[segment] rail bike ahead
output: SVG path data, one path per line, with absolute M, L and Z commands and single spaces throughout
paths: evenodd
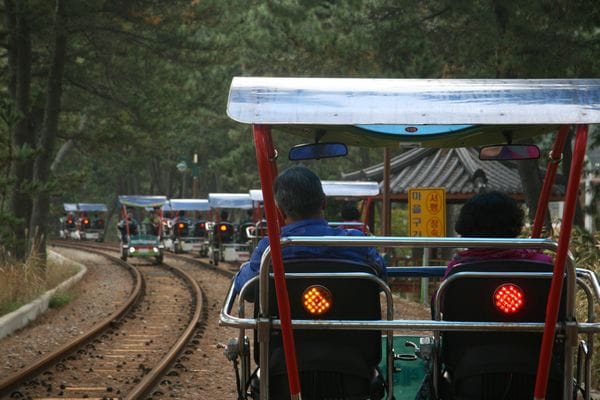
M 252 202 L 252 208 L 253 222 L 245 224 L 242 228 L 249 247 L 250 254 L 254 249 L 260 240 L 267 235 L 267 225 L 266 220 L 264 217 L 264 206 L 262 190 L 258 189 L 249 189 L 249 195 Z
M 366 212 L 373 197 L 380 194 L 378 182 L 368 181 L 333 181 L 321 180 L 323 190 L 326 197 L 331 198 L 347 200 L 363 200 L 360 210 L 356 209 L 358 216 L 354 219 L 344 219 L 339 215 L 334 216 L 329 221 L 330 226 L 334 226 L 357 229 L 368 233 L 367 214 Z M 266 220 L 260 219 L 255 215 L 262 215 L 263 199 L 262 191 L 254 189 L 249 191 L 250 196 L 253 202 L 255 219 L 259 221 L 252 226 L 246 235 L 250 238 L 254 240 L 253 247 L 255 247 L 257 239 L 259 240 L 266 235 Z
M 163 263 L 164 251 L 164 246 L 161 241 L 162 223 L 162 207 L 167 201 L 166 196 L 124 195 L 118 196 L 122 209 L 122 219 L 117 226 L 121 240 L 120 244 L 121 252 L 121 259 L 125 261 L 130 257 L 154 258 L 157 264 Z M 146 214 L 139 223 L 135 217 L 132 209 L 135 209 Z
M 600 80 L 398 80 L 299 78 L 234 78 L 229 92 L 228 115 L 238 122 L 252 124 L 271 247 L 262 259 L 260 275 L 245 285 L 238 296 L 230 289 L 221 313 L 221 324 L 239 329 L 239 337 L 229 344 L 226 354 L 239 369 L 238 398 L 464 399 L 590 399 L 591 370 L 594 336 L 600 332 L 600 324 L 594 320 L 594 308 L 600 304 L 600 285 L 594 272 L 576 265 L 568 248 L 584 159 L 589 124 L 600 124 Z M 432 147 L 481 147 L 481 158 L 516 162 L 535 156 L 535 146 L 515 144 L 538 135 L 555 135 L 531 237 L 512 239 L 408 237 L 279 237 L 280 224 L 274 202 L 272 183 L 277 174 L 276 155 L 271 128 L 300 136 L 302 143 L 289 150 L 291 160 L 344 156 L 348 146 L 397 146 L 399 142 Z M 321 260 L 282 260 L 282 246 L 343 246 L 481 248 L 528 248 L 553 253 L 554 265 L 512 260 L 460 264 L 440 285 L 432 302 L 432 319 L 423 320 L 394 319 L 394 301 L 387 283 L 373 275 L 368 266 L 347 262 L 333 263 Z M 570 127 L 577 130 L 559 240 L 540 239 L 552 184 Z M 442 276 L 446 268 L 425 266 L 388 268 L 389 278 Z M 579 321 L 575 315 L 576 294 L 581 295 L 588 310 Z M 257 294 L 253 316 L 245 316 L 249 292 Z M 421 335 L 403 336 L 405 330 L 420 331 Z M 254 344 L 245 334 L 254 329 Z M 314 309 L 326 310 L 315 317 Z M 338 385 L 350 381 L 356 385 Z
M 163 213 L 174 214 L 168 219 L 163 217 L 163 243 L 166 249 L 174 253 L 185 252 L 198 252 L 201 256 L 206 256 L 207 238 L 207 233 L 206 226 L 207 222 L 206 213 L 210 211 L 210 207 L 207 199 L 169 199 L 162 207 Z
M 370 181 L 322 181 L 323 190 L 326 196 L 330 198 L 346 200 L 352 199 L 355 200 L 363 200 L 360 210 L 356 208 L 357 217 L 345 217 L 343 210 L 340 214 L 328 219 L 331 226 L 336 226 L 347 229 L 356 229 L 368 234 L 369 230 L 367 219 L 367 215 L 368 209 L 373 197 L 379 195 L 379 183 Z
M 252 211 L 252 201 L 248 193 L 209 193 L 208 199 L 210 207 L 215 216 L 214 220 L 207 225 L 208 239 L 208 245 L 207 254 L 210 261 L 216 265 L 221 261 L 230 262 L 243 262 L 248 261 L 250 253 L 247 239 L 240 239 L 239 232 L 242 225 L 245 232 L 245 222 L 234 223 L 232 217 L 228 214 L 231 212 L 246 213 Z M 243 217 L 238 216 L 237 220 L 241 220 Z
M 61 228 L 59 233 L 60 237 L 65 239 L 70 238 L 78 240 L 91 240 L 102 241 L 104 237 L 105 223 L 105 217 L 107 210 L 106 204 L 96 203 L 66 203 L 62 206 L 67 214 L 60 218 Z
M 66 214 L 59 219 L 60 224 L 59 237 L 62 239 L 74 238 L 77 230 L 77 216 L 76 218 L 77 210 L 77 203 L 64 203 L 63 208 Z
M 97 203 L 78 203 L 77 207 L 79 214 L 79 218 L 78 222 L 79 227 L 78 232 L 79 237 L 83 240 L 91 240 L 102 241 L 104 237 L 105 223 L 105 216 L 108 210 L 105 204 Z

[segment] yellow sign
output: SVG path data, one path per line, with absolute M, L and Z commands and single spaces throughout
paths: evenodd
M 408 190 L 409 226 L 410 236 L 441 237 L 446 236 L 446 197 L 444 188 L 414 188 Z

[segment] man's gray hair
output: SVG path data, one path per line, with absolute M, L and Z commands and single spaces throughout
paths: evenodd
M 274 183 L 274 189 L 275 199 L 280 209 L 287 215 L 296 220 L 306 219 L 314 216 L 321 210 L 325 197 L 320 179 L 317 175 L 307 168 L 302 166 L 294 166 L 282 172 L 276 179 Z

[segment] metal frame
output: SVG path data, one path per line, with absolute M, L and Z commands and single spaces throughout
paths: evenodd
M 332 246 L 355 247 L 409 247 L 484 248 L 488 247 L 509 248 L 535 248 L 556 252 L 560 246 L 554 241 L 543 239 L 493 239 L 459 238 L 366 237 L 331 237 L 286 237 L 281 239 L 281 246 Z M 516 323 L 453 321 L 397 320 L 363 321 L 291 320 L 292 326 L 297 329 L 358 329 L 391 331 L 401 329 L 408 329 L 425 331 L 430 330 L 438 333 L 442 330 L 465 331 L 512 331 L 543 332 L 545 323 Z M 575 285 L 568 284 L 566 293 L 567 307 L 564 324 L 555 324 L 554 328 L 566 333 L 568 339 L 565 346 L 565 375 L 569 380 L 573 375 L 573 367 L 574 346 L 579 333 L 586 333 L 593 343 L 593 334 L 600 333 L 600 323 L 595 322 L 593 316 L 593 306 L 588 313 L 588 322 L 575 322 Z M 268 330 L 273 328 L 277 329 L 282 327 L 282 320 L 245 318 L 243 306 L 239 310 L 238 316 L 230 315 L 236 298 L 232 286 L 222 308 L 220 319 L 222 325 L 243 329 L 255 329 L 268 337 Z M 569 254 L 565 271 L 567 282 L 587 281 L 585 292 L 594 295 L 587 300 L 592 305 L 594 298 L 600 305 L 600 283 L 593 272 L 583 269 L 576 269 L 573 258 Z M 272 247 L 263 254 L 259 278 L 259 303 L 261 315 L 267 315 L 268 284 L 269 272 L 264 266 L 269 265 Z M 266 351 L 265 355 L 261 354 L 261 366 L 267 360 L 268 344 L 261 341 L 261 351 Z M 268 382 L 263 384 L 264 374 L 261 378 L 261 394 L 268 390 Z M 565 388 L 565 400 L 571 399 L 572 391 Z M 506 273 L 478 273 L 482 275 L 498 275 L 506 276 Z M 516 273 L 512 276 L 520 276 L 528 273 Z M 246 289 L 246 285 L 240 294 L 241 299 Z M 566 388 L 571 386 L 565 383 Z
M 127 251 L 127 257 L 152 257 L 156 258 L 158 262 L 161 262 L 164 255 L 164 246 L 161 242 L 162 223 L 158 225 L 158 230 L 154 244 L 149 243 L 142 243 L 137 245 L 144 248 L 155 247 L 158 249 L 158 254 L 131 254 L 129 248 L 135 246 L 132 242 L 129 225 L 127 217 L 127 207 L 135 207 L 139 208 L 156 207 L 159 209 L 159 217 L 162 222 L 162 207 L 168 199 L 164 196 L 136 195 L 119 195 L 119 201 L 122 205 L 121 210 L 125 223 L 127 238 L 127 244 L 121 244 L 121 251 Z
M 162 207 L 163 212 L 168 211 L 189 211 L 193 212 L 195 217 L 196 212 L 205 212 L 210 211 L 210 207 L 208 199 L 169 199 Z M 181 241 L 181 251 L 192 251 L 195 243 L 200 243 L 200 247 L 205 245 L 205 236 L 200 237 L 196 236 L 173 236 L 173 237 L 165 235 L 163 240 L 175 250 L 175 239 Z M 196 218 L 190 218 L 191 221 Z
M 347 144 L 385 146 L 402 142 L 416 142 L 431 146 L 448 147 L 500 143 L 507 141 L 505 132 L 510 130 L 512 140 L 550 132 L 560 125 L 578 124 L 575 147 L 555 265 L 556 271 L 552 279 L 535 389 L 534 398 L 540 400 L 545 397 L 558 305 L 573 219 L 575 199 L 578 189 L 587 137 L 587 124 L 600 124 L 600 79 L 516 80 L 373 79 L 275 78 L 235 77 L 231 83 L 227 112 L 236 121 L 252 124 L 273 258 L 274 274 L 281 318 L 283 340 L 292 399 L 300 399 L 300 390 L 287 296 L 282 264 L 279 231 L 282 220 L 272 199 L 272 183 L 277 171 L 275 160 L 277 156 L 271 136 L 271 125 L 290 131 L 311 140 L 342 141 Z M 539 229 L 544 212 L 540 211 L 533 226 Z M 560 141 L 568 127 L 564 127 L 555 144 L 555 149 L 561 148 Z M 570 292 L 574 291 L 575 280 L 568 281 Z M 548 188 L 544 188 L 540 202 L 545 199 Z M 553 150 L 552 162 L 560 158 Z

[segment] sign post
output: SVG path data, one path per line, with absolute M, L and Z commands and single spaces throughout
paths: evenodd
M 442 237 L 446 235 L 446 197 L 444 188 L 413 188 L 408 190 L 409 224 L 409 228 L 410 236 L 417 237 Z M 422 304 L 428 302 L 429 295 L 428 291 L 429 283 L 429 278 L 421 278 L 421 287 L 420 300 Z M 423 249 L 423 265 L 429 264 L 429 248 Z

